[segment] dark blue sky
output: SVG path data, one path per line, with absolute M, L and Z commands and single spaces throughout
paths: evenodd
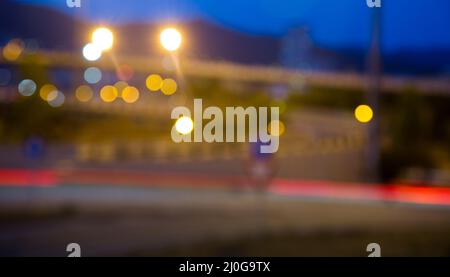
M 314 39 L 320 44 L 331 47 L 367 47 L 370 35 L 370 10 L 366 5 L 366 0 L 229 0 L 225 1 L 211 0 L 81 0 L 83 7 L 79 9 L 70 9 L 65 5 L 66 0 L 16 0 L 22 2 L 51 6 L 65 12 L 96 22 L 100 22 L 104 24 L 119 24 L 123 22 L 140 21 L 163 22 L 176 22 L 195 19 L 205 19 L 233 29 L 248 33 L 280 36 L 292 26 L 304 25 L 309 26 Z M 422 49 L 445 48 L 450 49 L 450 0 L 383 0 L 383 46 L 386 51 L 412 49 Z

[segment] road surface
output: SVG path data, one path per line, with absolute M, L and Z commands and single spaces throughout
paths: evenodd
M 75 241 L 81 245 L 83 256 L 150 256 L 167 255 L 238 256 L 242 255 L 261 256 L 367 256 L 366 245 L 373 242 L 379 243 L 385 256 L 405 255 L 409 256 L 450 255 L 450 209 L 446 206 L 427 205 L 339 198 L 298 195 L 289 195 L 272 192 L 263 195 L 220 188 L 215 189 L 158 186 L 148 187 L 74 184 L 50 187 L 32 187 L 6 186 L 0 187 L 0 256 L 66 256 L 65 246 Z

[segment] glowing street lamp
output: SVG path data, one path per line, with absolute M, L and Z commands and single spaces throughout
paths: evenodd
M 177 29 L 173 28 L 166 28 L 161 32 L 160 37 L 160 41 L 162 46 L 167 50 L 171 52 L 178 50 L 181 45 L 182 41 L 182 37 L 180 32 Z
M 92 34 L 92 41 L 84 46 L 83 51 L 83 55 L 86 60 L 91 61 L 95 61 L 101 58 L 103 52 L 108 50 L 112 48 L 114 41 L 114 36 L 112 32 L 107 28 L 102 27 L 95 30 Z
M 112 32 L 112 31 L 107 28 L 102 27 L 95 30 L 92 35 L 92 44 L 93 44 L 97 47 L 103 51 L 106 51 L 112 48 L 114 41 L 114 36 Z

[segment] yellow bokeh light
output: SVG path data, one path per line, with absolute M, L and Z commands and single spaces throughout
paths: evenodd
M 49 97 L 52 92 L 57 91 L 57 89 L 54 85 L 50 84 L 45 84 L 47 85 L 42 86 L 39 93 L 41 98 L 45 101 L 51 101 L 54 100 L 49 98 Z
M 355 110 L 355 117 L 359 122 L 363 123 L 367 123 L 371 121 L 373 117 L 373 111 L 370 106 L 366 105 L 359 105 Z
M 176 51 L 180 46 L 182 42 L 182 37 L 179 31 L 174 28 L 167 28 L 162 31 L 160 35 L 160 41 L 162 45 L 166 50 L 171 51 Z
M 15 39 L 13 40 L 11 40 L 3 49 L 3 54 L 4 58 L 8 61 L 14 61 L 18 59 L 22 53 L 24 49 L 23 43 L 21 40 Z
M 184 116 L 178 119 L 175 124 L 176 131 L 183 135 L 186 135 L 192 132 L 194 128 L 194 123 L 190 117 Z
M 148 77 L 146 80 L 146 85 L 149 90 L 154 91 L 158 91 L 162 86 L 163 80 L 160 75 L 154 74 L 153 74 L 149 76 Z
M 132 103 L 136 102 L 139 98 L 139 91 L 136 87 L 130 86 L 129 86 L 122 90 L 122 99 L 127 103 Z
M 103 51 L 105 51 L 111 49 L 113 45 L 114 41 L 114 36 L 112 32 L 107 28 L 102 27 L 95 30 L 92 35 L 92 43 L 97 47 Z
M 175 80 L 168 78 L 170 79 L 166 79 L 162 82 L 161 91 L 166 95 L 170 95 L 174 94 L 177 90 L 177 84 Z
M 118 92 L 116 87 L 112 86 L 108 85 L 108 86 L 103 87 L 100 92 L 100 96 L 103 101 L 108 103 L 111 102 L 115 101 L 118 96 Z
M 268 128 L 269 134 L 273 136 L 279 136 L 283 135 L 285 131 L 285 127 L 284 123 L 278 120 L 274 120 L 269 123 Z M 276 127 L 276 123 L 278 123 L 278 130 Z
M 93 96 L 93 92 L 91 88 L 89 86 L 83 85 L 76 89 L 75 95 L 77 99 L 81 102 L 87 102 L 91 100 Z

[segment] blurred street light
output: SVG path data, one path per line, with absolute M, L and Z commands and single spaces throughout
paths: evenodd
M 103 51 L 106 51 L 112 48 L 114 41 L 114 36 L 112 32 L 112 31 L 107 28 L 102 27 L 95 30 L 92 35 L 92 43 L 97 47 Z
M 114 36 L 111 30 L 107 28 L 102 27 L 95 30 L 92 34 L 92 39 L 91 43 L 86 44 L 83 50 L 83 55 L 86 60 L 91 61 L 96 61 L 101 58 L 103 52 L 111 49 L 113 45 L 114 41 Z
M 87 102 L 91 100 L 93 96 L 93 92 L 92 89 L 88 86 L 84 85 L 77 87 L 75 94 L 76 98 L 81 102 Z
M 130 86 L 126 86 L 128 87 L 124 88 L 121 94 L 121 96 L 124 101 L 125 102 L 131 104 L 136 102 L 139 98 L 139 91 L 136 87 Z
M 162 31 L 160 35 L 160 41 L 162 46 L 167 50 L 171 52 L 178 50 L 181 45 L 182 39 L 181 33 L 177 30 L 174 28 L 167 28 Z
M 177 90 L 178 86 L 176 81 L 172 79 L 168 78 L 169 79 L 165 79 L 162 81 L 161 88 L 160 88 L 162 92 L 166 95 L 170 95 L 174 94 Z
M 354 113 L 357 120 L 362 123 L 366 123 L 370 122 L 373 118 L 374 115 L 371 107 L 367 105 L 361 105 L 356 108 Z
M 190 134 L 193 130 L 194 128 L 194 124 L 193 120 L 190 117 L 184 116 L 178 119 L 175 124 L 176 131 L 181 134 L 184 135 Z
M 279 137 L 283 135 L 285 131 L 285 126 L 283 122 L 278 120 L 272 120 L 268 125 L 268 130 L 270 135 Z
M 109 103 L 115 101 L 118 96 L 118 92 L 117 88 L 113 86 L 107 85 L 108 86 L 104 86 L 100 91 L 100 96 L 103 101 L 107 103 Z
M 149 76 L 148 77 L 146 80 L 146 84 L 147 88 L 151 91 L 157 91 L 162 87 L 163 81 L 162 77 L 160 75 L 156 74 L 153 74 Z
M 91 61 L 95 61 L 99 59 L 102 55 L 102 50 L 98 47 L 92 43 L 90 43 L 86 45 L 85 46 L 83 49 L 83 55 L 86 60 Z

